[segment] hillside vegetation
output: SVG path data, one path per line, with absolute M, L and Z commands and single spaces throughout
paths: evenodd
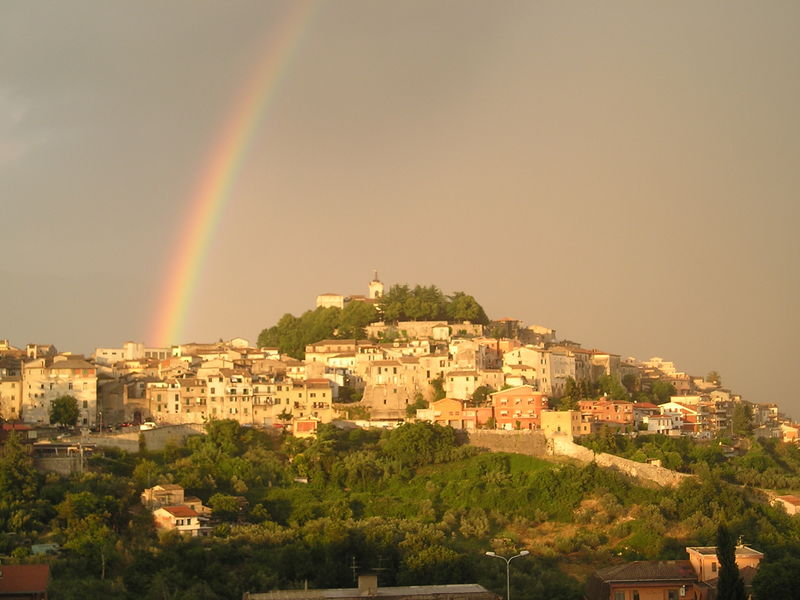
M 0 461 L 0 520 L 4 531 L 0 553 L 25 561 L 32 543 L 47 541 L 62 544 L 63 554 L 50 558 L 54 571 L 53 600 L 113 595 L 119 598 L 236 598 L 246 591 L 299 587 L 353 587 L 352 565 L 383 568 L 380 585 L 478 582 L 502 594 L 506 580 L 503 565 L 482 555 L 490 549 L 502 554 L 529 548 L 531 556 L 514 562 L 512 582 L 515 599 L 580 599 L 584 579 L 591 571 L 624 559 L 682 558 L 685 545 L 713 544 L 718 522 L 728 522 L 732 530 L 775 561 L 800 553 L 800 521 L 767 505 L 750 501 L 713 472 L 672 489 L 655 490 L 637 487 L 616 473 L 591 465 L 557 464 L 519 455 L 483 453 L 472 447 L 459 445 L 452 429 L 424 424 L 405 425 L 389 432 L 321 428 L 317 439 L 276 438 L 228 420 L 210 423 L 207 435 L 190 438 L 186 447 L 141 456 L 112 451 L 92 460 L 92 472 L 66 479 L 36 474 L 17 443 L 10 443 Z M 183 539 L 175 534 L 156 535 L 150 515 L 137 502 L 142 488 L 164 482 L 176 482 L 214 508 L 221 521 L 210 538 Z

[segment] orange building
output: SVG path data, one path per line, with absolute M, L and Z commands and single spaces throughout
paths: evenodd
M 605 399 L 598 400 L 582 400 L 577 404 L 582 415 L 590 417 L 592 421 L 619 423 L 632 426 L 634 422 L 633 403 L 625 401 L 617 401 Z
M 546 396 L 530 385 L 523 385 L 490 394 L 493 413 L 497 428 L 510 430 L 517 429 L 541 429 L 541 411 L 548 409 L 548 400 Z

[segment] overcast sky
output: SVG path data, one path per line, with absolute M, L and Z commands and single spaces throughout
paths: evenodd
M 750 401 L 775 402 L 800 417 L 796 376 L 800 279 L 797 194 L 800 172 L 800 3 L 792 1 L 549 2 L 337 0 L 316 5 L 260 122 L 211 243 L 186 323 L 184 342 L 255 336 L 285 313 L 311 309 L 318 292 L 363 293 L 375 267 L 384 283 L 437 284 L 447 293 L 462 289 L 478 298 L 491 317 L 511 317 L 555 328 L 559 336 L 626 356 L 663 356 L 694 375 L 718 370 L 724 382 Z M 149 336 L 169 261 L 215 140 L 292 3 L 263 0 L 3 1 L 0 10 L 0 334 L 18 346 L 35 341 L 82 353 Z

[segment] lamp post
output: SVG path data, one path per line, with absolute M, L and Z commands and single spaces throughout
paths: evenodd
M 525 556 L 529 554 L 529 551 L 523 549 L 520 553 L 515 555 L 508 558 L 498 555 L 495 552 L 489 551 L 485 553 L 486 556 L 498 558 L 506 562 L 506 567 L 507 575 L 506 579 L 507 589 L 507 600 L 510 600 L 510 562 L 516 558 Z

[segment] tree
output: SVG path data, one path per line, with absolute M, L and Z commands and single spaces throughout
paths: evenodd
M 487 316 L 484 310 L 475 298 L 463 292 L 455 292 L 453 295 L 448 297 L 448 302 L 446 308 L 447 316 L 449 321 L 468 321 L 479 324 L 487 325 L 489 321 Z
M 734 405 L 732 419 L 732 425 L 733 433 L 743 437 L 747 437 L 751 435 L 753 430 L 753 417 L 752 408 L 749 403 L 742 402 L 738 402 Z
M 430 380 L 430 384 L 434 391 L 433 401 L 440 400 L 446 397 L 446 392 L 444 388 L 444 379 L 441 375 L 438 377 Z
M 717 589 L 717 600 L 745 600 L 744 583 L 740 575 L 736 562 L 735 552 L 736 546 L 733 534 L 725 524 L 719 524 L 717 531 L 717 557 L 720 565 Z
M 487 399 L 489 395 L 496 391 L 490 386 L 486 385 L 482 385 L 475 389 L 472 395 L 472 401 L 477 405 L 483 404 Z
M 68 395 L 63 395 L 52 401 L 50 412 L 50 424 L 57 424 L 62 427 L 74 427 L 77 423 L 80 413 L 79 414 L 78 402 L 75 397 Z
M 636 375 L 632 373 L 628 373 L 623 376 L 621 381 L 622 385 L 626 388 L 629 394 L 633 394 L 638 388 L 638 379 Z
M 628 392 L 624 386 L 620 382 L 616 376 L 605 374 L 599 378 L 600 390 L 614 400 L 629 400 L 630 398 Z
M 0 451 L 0 531 L 22 531 L 31 528 L 33 517 L 33 508 L 39 492 L 38 477 L 29 454 L 20 442 L 16 434 L 12 432 Z
M 717 371 L 713 370 L 708 372 L 704 381 L 712 383 L 718 386 L 722 385 L 721 384 L 721 376 Z
M 377 311 L 372 303 L 356 301 L 350 301 L 342 311 L 338 328 L 337 328 L 339 337 L 361 339 L 365 338 L 365 327 L 371 323 L 377 321 Z
M 670 401 L 671 396 L 673 396 L 677 394 L 676 388 L 670 383 L 660 380 L 654 382 L 651 386 L 651 393 L 656 404 L 663 404 Z
M 777 561 L 762 563 L 759 567 L 753 581 L 753 589 L 755 600 L 795 600 L 798 596 L 798 590 L 800 590 L 800 558 L 790 557 L 785 557 Z
M 418 392 L 415 396 L 415 401 L 411 404 L 406 407 L 406 418 L 412 418 L 416 417 L 417 409 L 424 409 L 428 407 L 428 403 L 424 399 L 423 394 Z

